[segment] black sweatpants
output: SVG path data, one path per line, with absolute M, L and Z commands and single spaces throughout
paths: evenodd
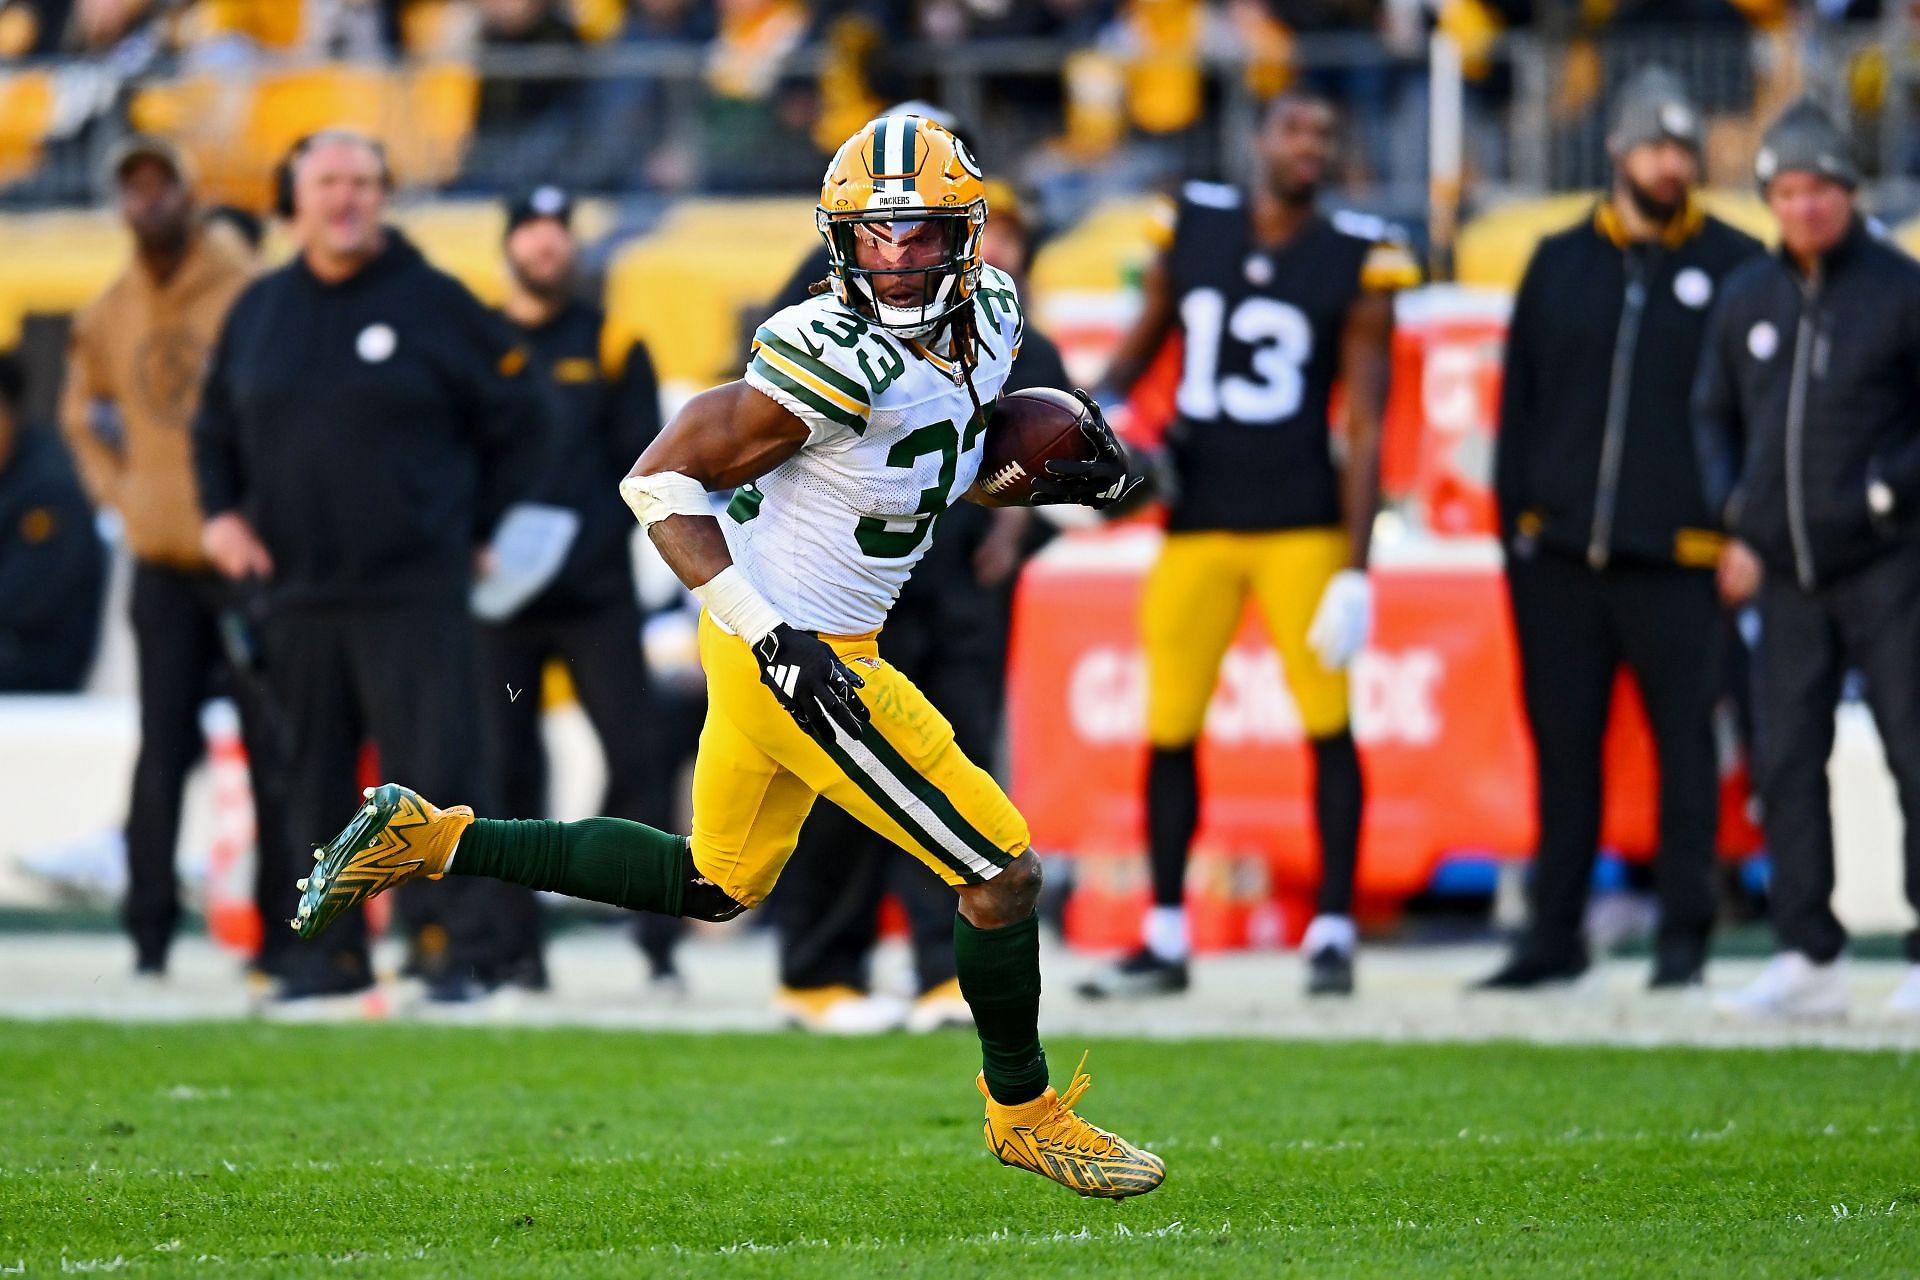
M 1865 693 L 1895 782 L 1903 815 L 1905 888 L 1909 902 L 1920 908 L 1920 544 L 1909 543 L 1831 586 L 1808 593 L 1783 574 L 1769 572 L 1760 594 L 1761 635 L 1755 659 L 1756 776 L 1772 870 L 1770 897 L 1779 944 L 1823 963 L 1839 955 L 1848 936 L 1830 907 L 1835 880 L 1828 769 L 1842 684 L 1849 662 L 1865 675 Z M 1920 963 L 1919 929 L 1906 938 L 1907 958 Z
M 1531 880 L 1531 916 L 1521 949 L 1547 962 L 1584 955 L 1583 920 L 1601 828 L 1603 745 L 1615 676 L 1622 661 L 1634 673 L 1646 707 L 1659 765 L 1659 842 L 1654 883 L 1660 902 L 1659 946 L 1688 950 L 1704 945 L 1715 915 L 1713 871 L 1718 828 L 1719 784 L 1712 720 L 1719 689 L 1718 666 L 1723 626 L 1711 571 L 1621 562 L 1598 572 L 1573 557 L 1543 549 L 1528 558 L 1510 557 L 1507 576 L 1519 648 L 1524 701 L 1535 744 L 1540 838 Z
M 280 714 L 297 729 L 289 749 L 288 827 L 295 851 L 285 872 L 289 879 L 309 874 L 312 848 L 339 833 L 361 801 L 357 768 L 363 743 L 376 745 L 383 779 L 402 782 L 438 805 L 470 804 L 483 813 L 493 807 L 485 790 L 480 712 L 476 700 L 474 623 L 461 602 L 406 606 L 276 610 L 265 626 L 268 683 Z M 447 930 L 449 964 L 477 965 L 485 961 L 489 927 L 469 877 L 405 884 L 394 896 L 399 922 L 407 929 L 431 918 Z M 295 978 L 356 977 L 369 973 L 365 913 L 357 910 L 343 915 L 318 939 L 299 945 Z
M 221 634 L 221 613 L 229 604 L 229 587 L 216 575 L 142 563 L 133 569 L 131 615 L 136 642 L 141 734 L 126 828 L 129 883 L 122 916 L 142 968 L 163 968 L 180 913 L 175 864 L 184 782 L 205 749 L 199 716 L 203 702 L 223 692 L 232 697 L 240 711 L 256 812 L 257 840 L 255 899 L 265 927 L 259 963 L 271 972 L 287 949 L 288 928 L 298 898 L 291 877 L 282 874 L 290 856 L 284 826 L 284 765 L 280 763 L 276 727 L 255 675 L 232 668 Z
M 479 628 L 481 702 L 485 720 L 489 771 L 500 818 L 531 819 L 549 817 L 549 766 L 541 731 L 541 676 L 549 660 L 565 661 L 581 706 L 601 743 L 607 769 L 607 787 L 598 814 L 643 822 L 660 829 L 674 830 L 673 777 L 649 685 L 641 644 L 642 617 L 630 598 L 589 610 L 529 613 Z M 541 920 L 534 892 L 502 881 L 479 881 L 492 925 L 494 961 L 509 972 L 543 975 Z M 654 969 L 671 969 L 671 947 L 685 926 L 679 918 L 643 913 L 636 931 Z
M 954 891 L 916 859 L 829 803 L 814 807 L 771 899 L 781 940 L 781 985 L 798 989 L 842 985 L 868 989 L 869 963 L 878 935 L 878 905 L 889 890 L 897 895 L 908 918 L 917 987 L 923 994 L 955 977 L 953 949 Z M 914 682 L 953 724 L 957 745 L 976 763 L 989 768 L 997 748 L 1004 690 L 1004 621 L 995 614 L 962 626 L 938 607 L 919 607 L 910 599 L 890 617 L 880 640 L 882 656 Z

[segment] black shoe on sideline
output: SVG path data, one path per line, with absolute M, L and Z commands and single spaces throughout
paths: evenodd
M 1484 991 L 1522 991 L 1572 983 L 1584 975 L 1589 962 L 1582 956 L 1543 958 L 1517 952 L 1499 971 L 1473 985 L 1472 989 Z
M 1654 966 L 1649 984 L 1649 990 L 1668 991 L 1703 986 L 1707 947 L 1704 940 L 1687 939 L 1678 941 L 1663 941 L 1657 946 Z
M 1110 969 L 1081 984 L 1076 990 L 1085 999 L 1129 998 L 1181 994 L 1189 987 L 1188 967 L 1184 961 L 1167 961 L 1147 948 L 1142 947 Z
M 303 956 L 291 969 L 277 996 L 278 1002 L 285 1003 L 312 998 L 354 995 L 371 990 L 375 985 L 374 977 L 365 962 L 350 954 L 331 957 Z
M 441 1005 L 469 1004 L 479 998 L 482 988 L 476 979 L 463 968 L 451 967 L 427 983 L 426 998 L 430 1003 Z
M 1354 958 L 1352 952 L 1328 944 L 1309 956 L 1306 994 L 1310 996 L 1340 996 L 1351 995 L 1354 989 Z
M 497 967 L 490 973 L 482 973 L 482 985 L 493 990 L 505 989 L 533 993 L 544 993 L 550 990 L 550 981 L 542 955 L 535 953 Z

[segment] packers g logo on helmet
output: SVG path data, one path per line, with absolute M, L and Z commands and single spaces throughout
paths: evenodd
M 826 171 L 815 221 L 829 249 L 831 284 L 840 302 L 877 324 L 906 338 L 924 337 L 971 300 L 982 272 L 981 241 L 988 209 L 980 168 L 957 137 L 933 120 L 919 115 L 899 114 L 875 118 L 841 145 Z

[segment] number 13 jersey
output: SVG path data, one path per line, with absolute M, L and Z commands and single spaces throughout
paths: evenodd
M 1398 288 L 1418 281 L 1418 268 L 1384 222 L 1347 212 L 1315 217 L 1287 242 L 1272 249 L 1255 243 L 1245 199 L 1235 187 L 1189 182 L 1179 200 L 1168 264 L 1184 347 L 1175 421 L 1167 437 L 1181 489 L 1169 517 L 1169 530 L 1268 530 L 1337 525 L 1342 520 L 1339 485 L 1329 450 L 1329 400 L 1338 371 L 1340 342 L 1350 307 L 1364 291 Z
M 877 631 L 930 540 L 937 517 L 972 486 L 979 468 L 985 423 L 954 363 L 920 343 L 899 338 L 862 319 L 827 292 L 777 313 L 757 330 L 745 380 L 806 423 L 810 437 L 795 455 L 736 494 L 721 522 L 735 563 L 789 625 L 830 635 L 859 635 Z M 971 379 L 981 405 L 990 409 L 1008 376 L 1023 333 L 1023 317 L 1012 279 L 989 265 L 972 300 L 981 345 Z

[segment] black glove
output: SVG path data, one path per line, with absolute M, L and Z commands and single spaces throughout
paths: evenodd
M 1144 481 L 1144 476 L 1130 474 L 1126 452 L 1105 420 L 1097 403 L 1083 389 L 1075 388 L 1072 393 L 1088 410 L 1081 422 L 1081 429 L 1092 447 L 1093 461 L 1055 460 L 1046 463 L 1046 475 L 1032 481 L 1032 505 L 1073 504 L 1104 510 L 1121 502 Z
M 781 623 L 754 647 L 760 678 L 803 730 L 823 744 L 833 743 L 835 723 L 855 740 L 860 738 L 871 716 L 854 691 L 864 686 L 864 680 L 844 665 L 830 647 L 815 635 Z

